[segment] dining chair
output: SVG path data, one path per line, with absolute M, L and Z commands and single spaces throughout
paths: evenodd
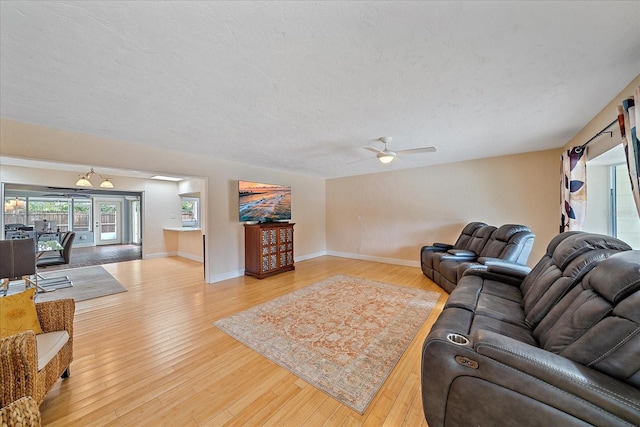
M 3 296 L 6 296 L 9 288 L 9 282 L 14 279 L 19 278 L 25 280 L 25 287 L 34 286 L 38 287 L 36 269 L 36 253 L 35 244 L 33 239 L 19 239 L 15 240 L 0 240 L 0 275 L 3 291 Z
M 39 257 L 37 261 L 37 265 L 42 267 L 47 266 L 65 264 L 69 264 L 70 260 L 72 247 L 75 237 L 75 232 L 67 232 L 63 235 L 61 243 L 62 249 L 53 255 L 46 255 Z

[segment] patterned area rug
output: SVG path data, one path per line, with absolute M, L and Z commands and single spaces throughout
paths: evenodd
M 233 337 L 361 414 L 363 413 L 435 305 L 440 294 L 347 276 L 334 276 L 214 323 L 219 328 Z

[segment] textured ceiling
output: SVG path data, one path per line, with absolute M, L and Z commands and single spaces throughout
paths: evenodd
M 295 2 L 95 1 L 0 2 L 0 114 L 3 118 L 205 155 L 321 177 L 344 176 L 561 147 L 640 72 L 640 1 L 496 2 Z M 382 165 L 363 146 L 383 147 L 375 140 L 382 136 L 394 137 L 389 148 L 399 150 L 429 145 L 437 147 L 437 152 L 400 157 L 389 165 Z

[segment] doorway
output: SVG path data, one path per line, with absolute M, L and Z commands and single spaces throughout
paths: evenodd
M 130 221 L 131 227 L 131 243 L 139 245 L 142 243 L 141 228 L 141 204 L 139 199 L 135 199 L 130 201 L 131 217 Z
M 118 244 L 122 244 L 122 204 L 120 200 L 108 200 L 96 198 L 94 207 L 95 229 L 94 237 L 96 246 Z

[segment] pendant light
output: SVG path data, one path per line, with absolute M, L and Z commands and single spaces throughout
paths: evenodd
M 89 172 L 85 174 L 80 176 L 75 185 L 79 187 L 94 187 L 90 180 L 92 175 L 96 174 L 92 167 Z M 99 186 L 102 188 L 106 188 L 110 189 L 114 188 L 113 183 L 107 178 L 105 178 L 100 175 L 102 181 Z

